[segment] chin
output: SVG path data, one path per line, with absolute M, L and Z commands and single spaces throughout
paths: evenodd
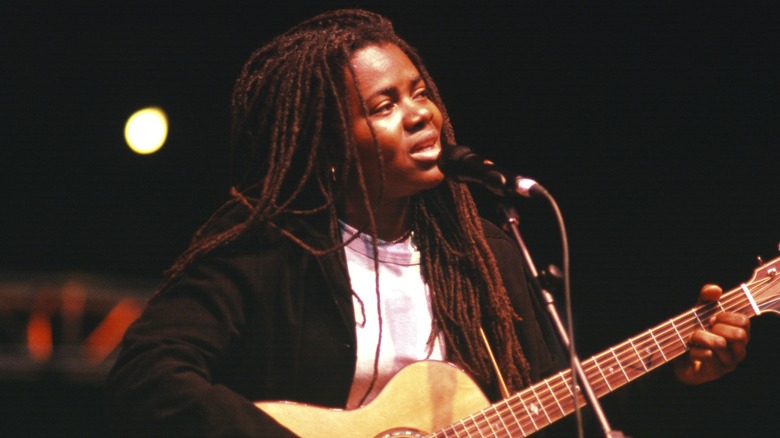
M 439 175 L 431 175 L 431 177 L 425 180 L 426 181 L 420 185 L 425 187 L 421 190 L 430 190 L 434 189 L 443 183 L 445 177 L 441 172 L 437 172 Z

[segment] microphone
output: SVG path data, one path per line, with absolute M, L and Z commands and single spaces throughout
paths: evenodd
M 534 180 L 502 170 L 494 165 L 494 163 L 479 156 L 467 146 L 458 145 L 443 148 L 437 161 L 438 166 L 445 175 L 459 182 L 470 182 L 479 183 L 495 194 L 502 197 L 518 195 L 528 198 L 545 194 L 546 190 Z

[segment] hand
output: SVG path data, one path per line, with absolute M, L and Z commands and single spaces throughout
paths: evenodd
M 691 349 L 687 356 L 682 357 L 674 362 L 674 369 L 676 377 L 682 382 L 688 384 L 699 384 L 714 380 L 734 370 L 739 362 L 745 358 L 750 329 L 750 321 L 748 317 L 739 313 L 722 312 L 717 314 L 710 319 L 711 331 L 698 330 L 693 333 L 690 340 Z M 719 300 L 723 290 L 717 285 L 704 285 L 700 292 L 698 304 L 702 304 Z

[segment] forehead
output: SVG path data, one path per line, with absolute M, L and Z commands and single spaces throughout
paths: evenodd
M 361 93 L 369 93 L 375 89 L 381 89 L 393 85 L 395 81 L 407 82 L 419 78 L 420 74 L 417 68 L 405 53 L 397 45 L 387 43 L 379 45 L 370 45 L 355 51 L 350 59 L 350 63 L 356 77 Z

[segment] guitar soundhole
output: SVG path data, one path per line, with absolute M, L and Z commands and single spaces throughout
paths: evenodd
M 387 431 L 376 437 L 379 438 L 421 438 L 425 436 L 425 434 L 418 430 L 401 428 L 395 428 Z

